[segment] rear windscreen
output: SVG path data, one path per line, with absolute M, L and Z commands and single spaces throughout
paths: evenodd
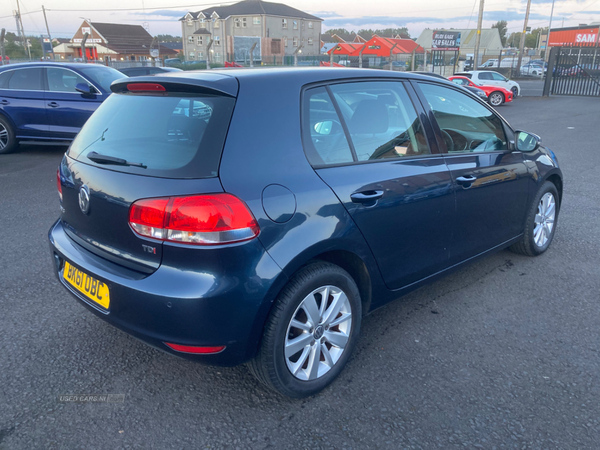
M 68 150 L 68 156 L 81 162 L 123 172 L 170 178 L 205 178 L 217 176 L 219 163 L 235 100 L 229 97 L 198 94 L 141 95 L 137 94 L 112 94 L 96 111 L 86 123 Z M 88 156 L 116 158 L 126 161 L 130 165 L 110 164 L 91 161 Z

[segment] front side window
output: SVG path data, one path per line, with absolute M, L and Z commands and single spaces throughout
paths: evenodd
M 303 139 L 306 155 L 310 163 L 314 166 L 337 164 L 352 163 L 354 159 L 340 120 L 333 103 L 327 91 L 323 86 L 305 91 L 303 107 Z
M 492 72 L 491 75 L 492 75 L 492 79 L 496 81 L 503 81 L 505 82 L 509 80 L 503 76 L 502 75 L 498 73 Z
M 468 86 L 469 84 L 469 83 L 466 79 L 462 79 L 458 78 L 457 79 L 453 79 L 452 82 L 455 84 L 463 86 Z
M 8 89 L 23 90 L 42 90 L 42 80 L 41 78 L 42 68 L 31 68 L 29 69 L 23 69 L 15 70 L 8 81 Z
M 58 92 L 67 92 L 78 93 L 75 88 L 76 84 L 82 83 L 88 86 L 88 83 L 80 76 L 72 71 L 60 68 L 52 68 L 48 67 L 46 71 L 49 91 Z
M 332 85 L 331 90 L 346 123 L 355 152 L 358 161 L 367 161 L 429 155 L 431 153 L 425 137 L 424 131 L 415 109 L 402 83 L 396 82 L 362 82 Z
M 466 94 L 453 89 L 442 86 L 424 83 L 419 84 L 442 132 L 448 152 L 480 152 L 504 150 L 508 149 L 506 137 L 501 119 L 483 105 Z

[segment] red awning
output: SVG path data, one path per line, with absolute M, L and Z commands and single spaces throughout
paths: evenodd
M 402 39 L 384 38 L 377 36 L 373 36 L 365 45 L 364 55 L 374 55 L 382 57 L 389 57 L 391 52 L 394 54 L 411 54 L 414 50 L 417 53 L 424 53 L 424 49 L 411 39 Z
M 331 54 L 331 52 L 336 55 L 360 56 L 360 50 L 363 48 L 364 44 L 352 43 L 340 43 L 328 51 L 328 54 Z

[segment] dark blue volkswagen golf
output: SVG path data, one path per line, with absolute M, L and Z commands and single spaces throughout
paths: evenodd
M 53 142 L 71 142 L 83 125 L 100 104 L 111 94 L 110 88 L 111 82 L 126 76 L 115 69 L 95 64 L 75 64 L 46 62 L 17 64 L 0 67 L 0 154 L 13 152 L 20 141 Z
M 547 250 L 553 238 L 562 195 L 562 175 L 555 156 L 534 134 L 515 130 L 490 107 L 451 83 L 423 76 L 369 70 L 325 69 L 251 70 L 176 73 L 114 82 L 111 95 L 86 123 L 61 162 L 57 177 L 62 215 L 49 232 L 54 269 L 62 285 L 96 316 L 168 353 L 212 364 L 233 365 L 247 362 L 260 382 L 289 397 L 304 397 L 320 391 L 339 375 L 356 345 L 363 315 L 462 265 L 505 247 L 533 257 Z

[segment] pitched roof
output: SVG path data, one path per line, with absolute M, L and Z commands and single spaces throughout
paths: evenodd
M 265 15 L 298 18 L 319 21 L 324 20 L 284 4 L 278 3 L 267 2 L 260 0 L 244 0 L 232 5 L 213 7 L 207 8 L 203 10 L 195 12 L 189 12 L 196 20 L 201 12 L 206 18 L 210 18 L 214 12 L 222 19 L 232 16 L 243 15 Z M 180 20 L 186 20 L 184 15 Z
M 122 54 L 132 54 L 149 53 L 153 38 L 141 25 L 116 24 L 108 23 L 101 23 L 91 22 L 92 27 L 107 40 L 106 46 L 112 50 Z
M 204 28 L 200 28 L 193 33 L 195 35 L 210 35 L 212 34 L 208 29 Z
M 366 47 L 363 54 L 376 54 L 380 56 L 389 56 L 390 52 L 394 54 L 409 54 L 415 51 L 418 53 L 423 53 L 424 49 L 414 41 L 410 39 L 403 39 L 385 38 L 374 35 L 365 45 Z

